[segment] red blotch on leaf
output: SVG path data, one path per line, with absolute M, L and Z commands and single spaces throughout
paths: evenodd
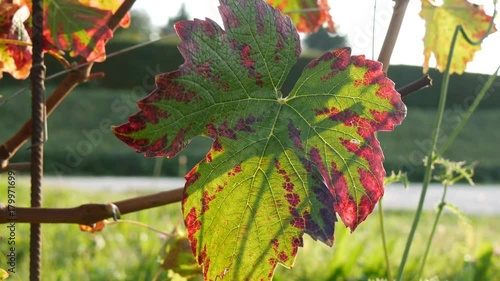
M 241 164 L 238 164 L 234 166 L 233 170 L 227 173 L 228 176 L 231 177 L 236 175 L 242 171 L 241 166 Z
M 300 202 L 300 198 L 298 194 L 289 193 L 284 195 L 290 205 L 294 207 L 296 207 Z
M 289 256 L 283 251 L 281 251 L 278 256 L 279 260 L 282 262 L 286 262 L 289 258 Z
M 201 202 L 202 211 L 201 209 L 201 215 L 207 211 L 208 211 L 210 207 L 209 208 L 209 203 L 217 197 L 214 195 L 210 196 L 208 192 L 209 191 L 204 191 L 203 196 L 200 200 Z
M 279 248 L 279 244 L 280 244 L 278 239 L 277 238 L 273 238 L 270 242 L 271 242 L 273 250 L 277 253 Z
M 241 24 L 238 19 L 234 14 L 233 10 L 228 6 L 228 0 L 222 0 L 220 1 L 221 5 L 219 7 L 219 11 L 223 20 L 223 23 L 226 31 L 230 30 L 231 29 L 239 27 Z
M 309 152 L 309 157 L 311 161 L 311 162 L 318 170 L 326 182 L 328 187 L 332 187 L 331 182 L 328 173 L 327 169 L 324 164 L 321 156 L 318 149 L 316 148 L 311 148 Z
M 339 138 L 340 141 L 344 147 L 346 147 L 349 152 L 356 153 L 359 149 L 359 143 L 355 142 L 355 141 L 342 138 Z
M 295 256 L 297 254 L 298 248 L 299 247 L 303 247 L 303 241 L 301 237 L 299 238 L 296 237 L 292 238 L 292 244 L 291 242 L 292 250 L 292 256 Z
M 190 209 L 190 210 L 186 216 L 184 221 L 185 221 L 186 230 L 188 231 L 188 237 L 191 243 L 192 250 L 194 255 L 196 255 L 197 250 L 196 252 L 197 239 L 193 236 L 201 229 L 201 223 L 198 219 L 198 217 L 196 213 L 196 209 L 194 207 Z
M 200 175 L 197 171 L 197 167 L 194 167 L 185 177 L 186 180 L 185 187 L 186 188 L 193 184 L 195 181 L 199 179 Z
M 217 139 L 219 138 L 215 139 L 212 145 L 212 150 L 218 152 L 222 152 L 223 150 L 222 144 L 221 144 L 219 139 Z
M 202 264 L 204 260 L 205 260 L 207 256 L 206 245 L 203 248 L 202 252 L 201 252 L 199 256 L 198 254 L 198 263 L 201 264 Z
M 183 149 L 187 146 L 188 143 L 185 135 L 188 130 L 189 132 L 189 127 L 185 129 L 180 129 L 177 133 L 171 144 L 169 149 L 164 150 L 164 152 L 160 154 L 154 154 L 157 156 L 162 156 L 173 157 Z
M 290 120 L 288 126 L 289 136 L 293 143 L 295 147 L 302 151 L 304 150 L 303 146 L 302 145 L 302 141 L 300 136 L 301 134 L 299 129 L 294 125 L 293 121 Z
M 147 150 L 143 151 L 147 157 L 152 157 L 160 155 L 167 155 L 165 156 L 170 157 L 174 156 L 177 152 L 176 152 L 172 156 L 172 152 L 167 152 L 164 150 L 167 144 L 167 136 L 163 136 L 155 141 L 152 145 L 147 147 Z
M 306 217 L 303 215 L 299 214 L 298 210 L 294 207 L 290 206 L 289 209 L 290 215 L 292 216 L 292 220 L 290 222 L 291 225 L 299 229 L 304 230 L 307 234 L 307 224 Z

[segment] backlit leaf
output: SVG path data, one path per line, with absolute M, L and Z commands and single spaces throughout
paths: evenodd
M 290 94 L 286 97 L 279 91 L 301 51 L 298 35 L 290 19 L 260 0 L 221 0 L 219 9 L 224 23 L 224 30 L 210 19 L 179 22 L 174 26 L 182 41 L 178 47 L 186 62 L 176 71 L 158 75 L 156 79 L 157 88 L 147 97 L 139 102 L 140 112 L 130 117 L 127 123 L 113 129 L 117 137 L 145 156 L 175 156 L 196 136 L 200 135 L 215 139 L 206 157 L 186 176 L 183 204 L 184 219 L 195 258 L 202 266 L 205 279 L 252 280 L 271 279 L 278 263 L 288 267 L 292 266 L 304 233 L 329 245 L 333 244 L 334 225 L 337 212 L 346 226 L 354 230 L 371 212 L 384 191 L 383 183 L 385 172 L 382 165 L 383 155 L 375 135 L 376 130 L 391 130 L 403 120 L 406 110 L 393 84 L 381 70 L 381 64 L 361 56 L 351 56 L 350 49 L 346 48 L 325 54 L 308 65 Z
M 107 10 L 103 10 L 83 5 L 78 0 L 44 0 L 44 36 L 48 43 L 48 49 L 65 50 L 69 50 L 71 56 L 82 56 L 89 61 L 96 61 L 100 62 L 105 60 L 105 53 L 104 44 L 106 40 L 112 37 L 112 31 L 107 27 L 107 22 L 113 12 Z
M 62 51 L 69 51 L 71 56 L 82 56 L 89 61 L 105 61 L 105 55 L 104 42 L 112 37 L 112 31 L 107 27 L 107 22 L 110 17 L 120 6 L 123 0 L 44 0 L 44 51 L 51 51 L 55 53 Z M 8 72 L 16 79 L 24 79 L 28 77 L 31 66 L 32 50 L 30 37 L 32 32 L 31 25 L 31 1 L 21 0 L 8 1 L 0 0 L 0 79 L 2 72 Z M 127 27 L 131 21 L 128 13 L 121 21 L 121 27 Z
M 188 278 L 192 278 L 201 275 L 202 271 L 200 267 L 194 258 L 192 254 L 190 244 L 188 239 L 186 235 L 181 235 L 176 232 L 175 234 L 167 238 L 165 244 L 165 255 L 163 258 L 162 268 L 166 270 L 171 270 L 181 276 Z
M 433 54 L 436 60 L 438 70 L 442 72 L 445 70 L 452 39 L 456 26 L 461 25 L 472 40 L 480 40 L 485 34 L 491 21 L 492 17 L 485 14 L 483 7 L 478 5 L 472 4 L 465 0 L 445 0 L 441 6 L 435 6 L 428 0 L 422 0 L 422 9 L 419 15 L 426 21 L 426 32 L 424 38 L 424 72 L 428 72 L 430 55 Z M 470 45 L 460 34 L 455 47 L 454 55 L 450 70 L 450 74 L 455 72 L 461 75 L 465 70 L 466 64 L 473 60 L 475 52 L 481 49 L 481 45 Z M 492 32 L 497 31 L 493 27 Z
M 10 73 L 15 79 L 24 79 L 28 77 L 31 69 L 32 52 L 31 41 L 27 30 L 24 25 L 30 15 L 29 9 L 25 6 L 20 6 L 16 4 L 12 4 L 2 0 L 0 3 L 0 78 L 2 77 L 2 73 L 5 72 Z M 23 42 L 29 45 L 24 45 L 13 43 L 5 43 L 8 42 L 13 42 L 14 41 Z
M 9 276 L 8 272 L 1 268 L 0 269 L 0 280 L 6 280 Z
M 327 28 L 329 32 L 335 33 L 335 25 L 329 12 L 330 8 L 327 0 L 266 0 L 270 5 L 280 10 L 291 18 L 298 31 L 307 33 L 316 32 L 321 25 L 326 24 Z
M 105 220 L 94 223 L 92 226 L 86 225 L 79 225 L 80 230 L 83 232 L 88 232 L 93 233 L 102 231 L 105 228 L 107 221 Z
M 109 10 L 115 13 L 121 5 L 122 4 L 124 0 L 79 0 L 79 2 L 87 6 L 97 8 L 103 10 Z M 123 18 L 120 23 L 120 26 L 125 28 L 129 27 L 130 23 L 130 13 L 127 13 Z

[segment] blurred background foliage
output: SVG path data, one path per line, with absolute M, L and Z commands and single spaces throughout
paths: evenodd
M 106 77 L 78 86 L 48 120 L 49 137 L 45 147 L 45 174 L 50 175 L 151 175 L 156 161 L 135 153 L 110 133 L 110 126 L 126 122 L 127 117 L 138 111 L 136 103 L 154 89 L 154 75 L 175 70 L 184 62 L 177 48 L 179 41 L 176 35 L 172 36 L 174 22 L 190 18 L 183 6 L 174 18 L 169 19 L 164 26 L 154 28 L 145 12 L 132 10 L 132 23 L 129 29 L 120 29 L 106 47 L 109 54 L 158 37 L 167 37 L 159 41 L 113 57 L 94 65 L 93 72 L 104 72 Z M 408 172 L 411 181 L 420 181 L 423 174 L 422 159 L 428 149 L 441 83 L 441 74 L 431 69 L 430 74 L 434 85 L 404 98 L 409 114 L 403 124 L 390 133 L 383 132 L 378 134 L 386 158 L 384 165 L 388 171 L 401 169 Z M 500 100 L 500 83 L 496 82 L 453 146 L 444 156 L 453 160 L 479 161 L 474 178 L 476 182 L 500 182 L 500 153 L 497 148 L 497 141 L 500 137 L 498 128 Z M 486 75 L 466 73 L 460 76 L 452 75 L 450 83 L 450 92 L 447 104 L 448 110 L 444 118 L 443 140 L 449 134 L 486 80 Z M 289 92 L 305 66 L 312 60 L 326 51 L 350 45 L 348 38 L 330 34 L 323 27 L 316 33 L 303 37 L 303 54 L 291 71 L 282 89 L 285 94 Z M 30 96 L 28 90 L 0 106 L 0 142 L 4 142 L 13 135 L 30 116 Z M 169 176 L 180 176 L 202 159 L 210 148 L 211 139 L 197 137 L 182 154 L 183 159 L 179 167 L 179 157 L 164 160 L 158 175 Z M 387 76 L 394 81 L 397 89 L 421 77 L 422 67 L 399 65 L 391 65 Z M 17 81 L 6 75 L 0 81 L 0 103 L 23 87 L 29 87 L 29 81 Z M 45 55 L 48 76 L 64 69 L 53 57 Z M 29 157 L 28 144 L 14 156 L 12 162 L 27 161 Z M 63 80 L 63 76 L 47 82 L 47 96 Z

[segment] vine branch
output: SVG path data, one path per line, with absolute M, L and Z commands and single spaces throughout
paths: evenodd
M 379 55 L 378 59 L 383 65 L 383 71 L 387 73 L 389 67 L 390 61 L 399 33 L 409 1 L 410 0 L 397 0 L 395 3 L 393 14 L 391 18 L 390 24 L 387 31 L 381 51 Z
M 137 197 L 108 204 L 87 204 L 72 208 L 31 208 L 17 207 L 11 211 L 7 206 L 0 207 L 0 225 L 14 221 L 17 223 L 70 223 L 86 225 L 91 225 L 99 221 L 110 218 L 116 217 L 117 215 L 110 206 L 116 206 L 120 214 L 125 214 L 162 206 L 173 203 L 180 202 L 183 196 L 183 188 L 179 188 L 173 190 Z M 15 213 L 15 217 L 9 216 L 13 212 Z
M 419 79 L 404 86 L 396 90 L 400 93 L 400 94 L 402 98 L 403 98 L 421 89 L 425 88 L 429 86 L 432 86 L 432 80 L 429 75 L 425 75 Z

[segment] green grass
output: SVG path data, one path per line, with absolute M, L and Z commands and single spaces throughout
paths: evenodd
M 109 125 L 118 125 L 126 122 L 128 116 L 137 112 L 136 102 L 148 93 L 144 90 L 109 90 L 96 87 L 76 88 L 48 120 L 48 140 L 45 146 L 45 174 L 75 175 L 80 174 L 103 175 L 151 175 L 155 159 L 148 159 L 133 151 L 111 134 Z M 380 132 L 379 138 L 386 157 L 385 166 L 388 171 L 403 169 L 409 172 L 411 181 L 421 181 L 423 173 L 422 157 L 427 154 L 435 113 L 432 109 L 409 108 L 407 117 L 403 123 L 392 132 Z M 500 111 L 491 109 L 484 109 L 476 112 L 445 156 L 457 161 L 478 161 L 475 176 L 476 182 L 500 182 L 500 159 L 497 147 L 497 141 L 500 137 L 500 130 L 496 130 L 500 116 Z M 2 126 L 0 132 L 0 143 L 4 142 L 15 133 L 30 115 L 29 94 L 27 91 L 0 107 L 0 118 Z M 188 167 L 194 166 L 208 151 L 211 140 L 199 137 L 188 148 L 180 154 L 188 157 Z M 444 115 L 442 141 L 450 133 L 457 121 L 460 111 L 456 108 Z M 178 158 L 165 160 L 162 171 L 163 175 L 179 175 Z M 29 161 L 28 145 L 25 145 L 14 158 L 12 162 Z M 2 87 L 0 93 L 7 97 L 18 88 Z M 49 86 L 47 93 L 54 88 Z
M 163 237 L 157 233 L 134 225 L 124 223 L 107 226 L 104 231 L 93 234 L 80 232 L 78 226 L 65 224 L 43 225 L 42 264 L 43 280 L 151 280 L 159 269 L 158 256 L 162 249 Z M 386 276 L 377 215 L 373 214 L 352 234 L 339 222 L 336 226 L 335 243 L 332 249 L 304 235 L 304 248 L 300 249 L 294 268 L 290 270 L 281 267 L 277 268 L 275 280 L 367 280 Z M 499 217 L 470 217 L 471 222 L 469 226 L 450 213 L 444 213 L 428 260 L 425 277 L 429 278 L 437 276 L 441 280 L 494 280 L 500 276 L 500 263 L 498 237 L 500 230 Z M 94 193 L 78 190 L 64 190 L 47 187 L 44 192 L 44 207 L 72 207 L 87 203 L 106 203 L 139 195 L 144 193 L 106 193 L 105 191 Z M 411 212 L 390 211 L 384 213 L 391 261 L 395 270 L 400 258 L 413 216 Z M 182 223 L 179 203 L 126 215 L 122 219 L 138 221 L 167 232 Z M 29 225 L 17 224 L 16 228 L 17 273 L 7 280 L 28 280 Z M 429 212 L 424 214 L 415 240 L 406 274 L 408 278 L 414 276 L 423 253 L 434 215 Z M 27 186 L 17 185 L 17 206 L 25 206 L 29 203 Z M 1 244 L 0 265 L 5 266 L 6 244 Z M 167 280 L 164 273 L 161 280 Z M 3 183 L 6 177 L 0 177 Z M 6 230 L 2 227 L 1 234 Z

